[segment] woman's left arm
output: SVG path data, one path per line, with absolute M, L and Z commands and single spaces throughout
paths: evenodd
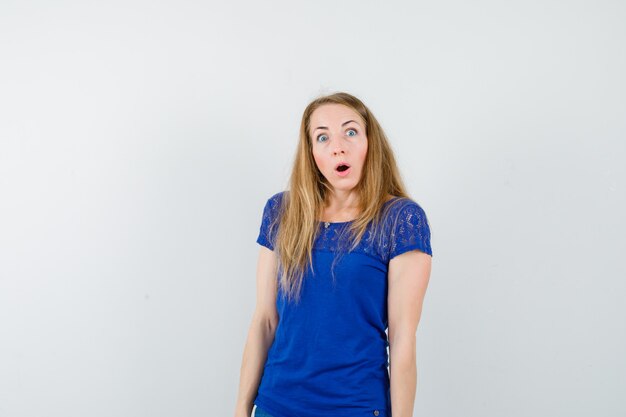
M 388 325 L 391 403 L 393 417 L 411 417 L 413 412 L 416 388 L 417 373 L 416 364 L 416 333 L 421 314 L 423 302 L 430 275 L 432 257 L 428 254 L 418 250 L 411 250 L 395 257 L 390 260 L 388 270 Z

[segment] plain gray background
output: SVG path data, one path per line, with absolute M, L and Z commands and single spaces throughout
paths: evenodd
M 266 198 L 286 188 L 303 108 L 319 94 L 343 90 L 360 97 L 378 118 L 391 141 L 411 196 L 425 208 L 432 226 L 433 269 L 418 333 L 418 382 L 414 416 L 569 416 L 622 416 L 626 414 L 625 249 L 626 5 L 620 1 L 471 1 L 408 2 L 339 1 L 223 2 L 179 1 L 35 2 L 2 1 L 0 8 L 0 417 L 232 416 L 238 385 L 242 354 L 255 299 L 256 239 Z

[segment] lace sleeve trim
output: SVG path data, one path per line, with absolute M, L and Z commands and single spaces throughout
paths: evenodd
M 275 221 L 278 214 L 282 198 L 283 192 L 278 192 L 268 199 L 263 210 L 262 221 L 259 230 L 259 234 L 256 241 L 257 243 L 266 247 L 274 251 L 274 246 L 277 224 L 272 227 L 272 222 Z
M 391 242 L 389 260 L 401 254 L 411 250 L 417 249 L 432 256 L 432 251 L 430 241 L 430 226 L 426 214 L 420 205 L 411 201 L 400 209 L 395 223 L 392 228 L 390 240 Z

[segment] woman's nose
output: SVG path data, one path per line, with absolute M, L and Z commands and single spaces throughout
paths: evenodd
M 338 141 L 336 141 L 334 145 L 334 150 L 333 154 L 336 155 L 340 154 L 345 153 L 344 148 L 344 143 L 340 140 Z

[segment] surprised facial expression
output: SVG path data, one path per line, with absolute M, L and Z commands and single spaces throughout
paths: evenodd
M 368 144 L 364 122 L 360 115 L 349 107 L 339 104 L 324 104 L 316 109 L 310 116 L 310 130 L 309 134 L 312 142 L 312 153 L 318 168 L 331 185 L 337 190 L 348 191 L 354 188 L 360 180 L 368 148 Z

